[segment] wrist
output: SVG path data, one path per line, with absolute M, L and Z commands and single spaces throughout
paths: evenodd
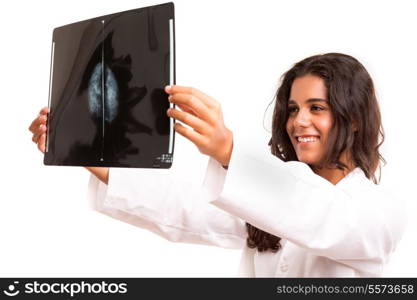
M 232 131 L 228 130 L 227 131 L 227 136 L 224 147 L 222 147 L 217 159 L 216 157 L 216 159 L 226 170 L 228 166 L 230 161 L 233 149 L 233 135 Z

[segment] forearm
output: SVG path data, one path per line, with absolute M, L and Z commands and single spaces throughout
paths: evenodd
M 101 181 L 106 184 L 108 184 L 109 168 L 101 167 L 85 167 L 85 168 L 98 178 Z
M 170 241 L 211 245 L 229 248 L 241 249 L 244 245 L 246 240 L 246 229 L 244 221 L 222 211 L 207 202 L 208 193 L 216 194 L 225 177 L 226 171 L 222 169 L 217 162 L 211 159 L 215 168 L 211 173 L 210 180 L 211 186 L 203 187 L 200 181 L 186 180 L 173 170 L 131 169 L 112 168 L 112 180 L 107 187 L 95 176 L 91 176 L 89 190 L 90 202 L 96 210 L 117 219 L 148 230 Z M 207 192 L 212 188 L 216 188 L 216 191 Z

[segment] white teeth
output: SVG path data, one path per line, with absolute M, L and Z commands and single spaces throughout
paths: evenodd
M 317 141 L 317 137 L 297 137 L 298 142 L 313 142 Z

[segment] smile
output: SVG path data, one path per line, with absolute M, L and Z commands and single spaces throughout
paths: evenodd
M 300 137 L 296 137 L 296 140 L 300 143 L 309 143 L 317 141 L 320 138 L 316 136 L 306 136 L 302 137 L 298 136 Z

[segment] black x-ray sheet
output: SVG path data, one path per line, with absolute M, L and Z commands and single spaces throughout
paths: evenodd
M 49 165 L 122 167 L 149 168 L 168 168 L 172 165 L 174 141 L 173 121 L 165 114 L 170 105 L 164 89 L 166 85 L 175 84 L 174 25 L 174 6 L 172 2 L 159 5 L 136 9 L 95 18 L 55 28 L 53 32 L 49 97 L 49 113 L 44 164 Z

